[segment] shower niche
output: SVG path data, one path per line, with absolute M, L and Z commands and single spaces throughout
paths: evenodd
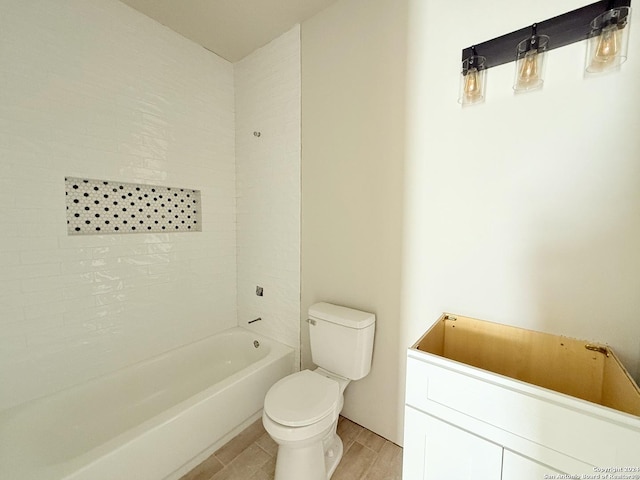
M 72 177 L 65 177 L 65 186 L 67 229 L 68 235 L 85 235 L 127 233 L 141 233 L 198 232 L 202 231 L 201 212 L 201 191 L 192 189 L 140 184 Z

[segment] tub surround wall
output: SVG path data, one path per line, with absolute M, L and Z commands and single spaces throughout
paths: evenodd
M 0 408 L 20 403 L 113 370 L 224 329 L 236 325 L 235 175 L 234 156 L 234 93 L 232 65 L 117 1 L 93 0 L 78 2 L 56 0 L 0 3 L 0 222 Z M 202 191 L 204 231 L 197 233 L 67 236 L 64 179 L 66 175 L 148 184 L 188 186 Z
M 247 326 L 247 321 L 260 317 L 262 321 L 251 324 L 249 328 L 295 348 L 299 359 L 300 308 L 300 117 L 300 26 L 296 27 L 234 64 L 236 124 L 237 246 L 237 278 L 238 322 L 239 326 Z M 256 296 L 256 286 L 263 287 L 263 296 Z

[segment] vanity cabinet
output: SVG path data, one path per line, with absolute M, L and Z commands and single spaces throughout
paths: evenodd
M 493 480 L 500 477 L 502 458 L 502 448 L 498 445 L 411 408 L 406 409 L 405 424 L 410 427 L 405 435 L 404 458 L 404 478 L 413 479 L 433 478 L 455 480 Z M 419 471 L 420 477 L 414 474 Z M 412 472 L 411 476 L 405 473 Z
M 507 480 L 568 478 L 605 478 L 607 468 L 640 480 L 640 390 L 609 348 L 577 340 L 446 314 L 407 352 L 407 365 L 403 479 L 408 480 Z

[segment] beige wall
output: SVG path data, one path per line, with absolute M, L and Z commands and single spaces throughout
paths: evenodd
M 392 440 L 401 442 L 405 349 L 445 310 L 532 329 L 610 343 L 636 379 L 640 379 L 640 188 L 640 135 L 639 95 L 634 82 L 640 75 L 640 16 L 632 19 L 629 59 L 620 72 L 584 79 L 584 41 L 548 53 L 545 89 L 516 97 L 512 92 L 513 63 L 489 70 L 487 104 L 463 109 L 456 103 L 461 48 L 582 6 L 579 0 L 528 2 L 464 0 L 455 4 L 424 0 L 343 0 L 302 25 L 302 322 L 311 303 L 324 300 L 376 312 L 378 319 L 372 374 L 348 387 L 344 415 Z M 310 366 L 307 328 L 302 324 L 303 365 Z
M 635 86 L 640 74 L 640 16 L 632 18 L 629 59 L 618 72 L 584 79 L 585 41 L 548 52 L 544 90 L 516 96 L 511 89 L 514 73 L 513 63 L 488 70 L 487 101 L 482 105 L 463 109 L 456 103 L 460 49 L 532 23 L 583 6 L 580 0 L 529 2 L 466 0 L 447 4 L 433 0 L 410 0 L 408 95 L 406 175 L 405 231 L 403 343 L 411 342 L 445 310 L 546 332 L 609 343 L 636 378 L 640 377 L 640 135 L 640 94 Z M 457 19 L 453 22 L 441 23 L 443 17 Z M 500 11 L 500 16 L 486 15 L 490 11 Z
M 348 0 L 341 1 L 302 24 L 302 284 L 301 321 L 305 322 L 307 309 L 313 302 L 326 301 L 376 313 L 377 319 L 373 366 L 369 376 L 348 386 L 343 415 L 394 441 L 400 441 L 401 423 L 397 407 L 400 386 L 398 372 L 404 359 L 398 343 L 400 310 L 400 281 L 403 179 L 404 109 L 406 13 L 403 0 Z M 303 366 L 310 366 L 307 323 L 302 323 Z

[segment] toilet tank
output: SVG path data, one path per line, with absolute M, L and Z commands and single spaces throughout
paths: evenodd
M 313 362 L 320 367 L 331 372 L 352 380 L 357 380 L 363 378 L 369 373 L 371 366 L 375 325 L 375 314 L 323 302 L 312 305 L 309 309 L 308 318 L 312 358 Z

